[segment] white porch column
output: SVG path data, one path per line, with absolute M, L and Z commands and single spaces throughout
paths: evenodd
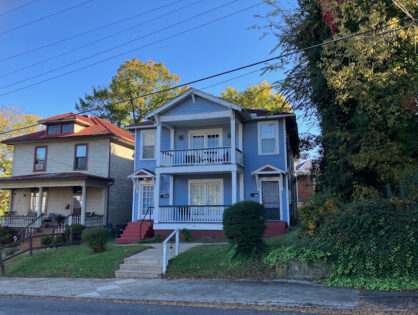
M 231 163 L 236 163 L 236 124 L 235 113 L 232 109 L 231 111 Z
M 235 204 L 237 201 L 237 171 L 232 171 L 232 204 Z
M 156 165 L 158 168 L 161 164 L 161 133 L 162 135 L 161 128 L 161 124 L 157 115 L 155 118 L 157 127 L 156 131 L 155 140 L 155 151 Z
M 169 205 L 173 205 L 174 197 L 174 176 L 172 175 L 170 175 L 169 180 L 170 178 L 169 194 Z
M 154 193 L 154 222 L 157 223 L 158 223 L 159 219 L 159 214 L 160 188 L 160 176 L 161 176 L 159 172 L 156 172 L 155 182 Z
M 39 217 L 42 213 L 42 209 L 43 203 L 42 205 L 43 199 L 43 187 L 39 187 L 39 195 L 37 207 L 37 216 Z
M 239 200 L 242 201 L 244 200 L 244 177 L 243 173 L 239 173 L 239 178 L 240 192 L 240 196 Z
M 84 184 L 82 187 L 82 196 L 81 213 L 81 218 L 80 223 L 83 225 L 85 225 L 86 207 L 87 188 Z

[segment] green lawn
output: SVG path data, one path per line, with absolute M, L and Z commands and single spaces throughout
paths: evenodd
M 13 259 L 5 263 L 6 271 L 6 276 L 17 277 L 72 277 L 77 278 L 81 277 L 86 278 L 112 278 L 120 263 L 122 263 L 123 259 L 148 248 L 141 245 L 117 246 L 112 242 L 108 242 L 106 252 L 94 254 L 86 245 L 76 245 L 61 247 L 56 249 L 52 249 L 35 251 L 33 255 L 24 254 Z
M 275 278 L 275 271 L 271 268 L 262 263 L 262 259 L 244 263 L 239 265 L 231 266 L 224 263 L 228 261 L 229 244 L 215 244 L 213 245 L 203 245 L 194 247 L 174 258 L 169 264 L 166 276 L 168 278 L 212 278 L 235 279 L 271 279 Z M 268 248 L 267 251 L 276 248 L 281 247 L 290 243 L 297 237 L 297 231 L 292 232 L 284 235 L 271 238 L 265 240 Z

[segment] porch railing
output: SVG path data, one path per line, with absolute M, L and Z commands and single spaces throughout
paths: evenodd
M 224 210 L 229 206 L 225 205 L 184 205 L 182 206 L 160 206 L 158 213 L 158 222 L 163 223 L 221 223 L 223 219 L 223 214 Z
M 194 149 L 176 150 L 169 150 L 161 151 L 161 166 L 176 166 L 199 165 L 208 165 L 227 164 L 231 163 L 231 147 L 219 147 L 217 148 Z
M 93 216 L 86 216 L 85 219 L 85 226 L 90 227 L 100 226 L 104 226 L 105 224 L 103 215 L 95 215 Z M 66 218 L 66 224 L 68 225 L 77 224 L 81 224 L 81 215 L 71 215 Z
M 35 216 L 14 215 L 13 215 L 8 215 L 4 216 L 0 216 L 0 226 L 17 227 L 15 228 L 25 227 L 32 223 L 37 217 Z M 40 226 L 35 226 L 37 227 L 41 226 L 39 225 Z M 40 220 L 39 223 L 41 223 Z

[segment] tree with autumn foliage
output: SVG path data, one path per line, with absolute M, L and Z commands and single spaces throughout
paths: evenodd
M 295 107 L 313 115 L 319 122 L 321 130 L 320 142 L 322 158 L 320 163 L 321 175 L 318 181 L 318 188 L 346 200 L 357 200 L 384 196 L 388 190 L 397 191 L 402 178 L 418 170 L 418 129 L 416 117 L 416 96 L 418 77 L 415 49 L 413 21 L 391 0 L 376 1 L 356 0 L 352 1 L 332 0 L 299 0 L 297 9 L 292 12 L 283 12 L 275 1 L 267 1 L 272 7 L 265 27 L 279 39 L 277 47 L 288 51 L 301 49 L 354 33 L 368 31 L 364 34 L 302 52 L 294 56 L 293 60 L 285 60 L 270 66 L 270 70 L 285 69 L 288 77 L 280 82 L 281 90 L 289 99 Z M 413 15 L 418 15 L 415 0 L 399 0 L 402 6 Z M 293 64 L 291 69 L 285 67 L 289 64 Z
M 0 141 L 10 138 L 33 132 L 39 129 L 39 126 L 35 126 L 25 129 L 8 132 L 13 130 L 34 125 L 41 118 L 32 114 L 28 114 L 22 109 L 15 107 L 8 107 L 0 109 L 0 133 L 10 132 L 0 136 Z M 0 177 L 11 176 L 13 153 L 13 146 L 10 146 L 0 143 Z M 6 211 L 8 207 L 9 195 L 9 191 L 5 190 L 0 190 L 0 215 Z
M 276 92 L 271 84 L 264 80 L 258 85 L 249 86 L 247 89 L 241 92 L 231 87 L 227 87 L 226 90 L 221 92 L 221 97 L 222 99 L 246 108 L 257 109 L 261 109 L 268 110 L 274 112 L 284 113 L 288 113 L 292 112 L 292 108 L 282 95 Z
M 167 90 L 177 84 L 181 80 L 178 76 L 172 73 L 161 63 L 156 63 L 150 60 L 144 63 L 136 58 L 127 61 L 119 67 L 116 74 L 112 79 L 108 87 L 93 87 L 93 91 L 80 98 L 75 108 L 79 111 L 91 110 L 94 115 L 105 119 L 120 127 L 127 124 L 141 122 L 147 113 L 157 108 L 175 96 L 187 90 L 187 87 Z

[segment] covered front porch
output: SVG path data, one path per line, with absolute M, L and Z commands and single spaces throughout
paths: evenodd
M 6 189 L 10 191 L 9 204 L 8 211 L 2 216 L 0 216 L 0 226 L 7 226 L 15 228 L 23 228 L 36 223 L 36 225 L 46 224 L 51 225 L 61 224 L 69 225 L 77 223 L 89 226 L 101 226 L 106 225 L 108 187 L 113 183 L 112 179 L 81 173 L 55 173 L 51 174 L 41 174 L 22 176 L 5 177 L 0 179 L 0 189 Z

